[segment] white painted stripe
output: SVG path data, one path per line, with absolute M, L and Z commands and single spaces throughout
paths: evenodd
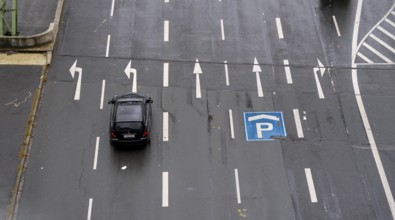
M 276 18 L 276 24 L 278 33 L 279 39 L 283 39 L 284 37 L 282 27 L 281 20 L 280 18 Z
M 395 53 L 395 49 L 389 45 L 385 42 L 383 41 L 373 34 L 372 34 L 369 36 L 378 42 L 383 46 L 385 47 L 393 53 Z
M 114 12 L 115 0 L 112 0 L 111 11 L 110 16 L 113 17 Z
M 196 74 L 196 98 L 201 98 L 201 94 L 200 81 L 200 77 L 199 75 L 201 74 Z
M 333 19 L 337 33 L 337 34 L 340 38 L 341 35 L 338 25 L 337 21 L 335 16 L 333 14 L 333 17 L 332 15 Z
M 317 203 L 317 198 L 315 189 L 313 180 L 311 172 L 311 169 L 309 168 L 305 168 L 305 173 L 307 181 L 309 192 L 312 204 L 313 203 Z
M 164 41 L 167 42 L 169 41 L 169 22 L 170 21 L 166 20 L 164 22 Z
M 169 85 L 169 63 L 164 63 L 163 66 L 163 87 L 168 87 Z
M 169 133 L 168 135 L 169 129 L 169 123 L 168 112 L 163 112 L 163 140 L 164 142 L 169 140 Z
M 291 73 L 289 65 L 289 61 L 287 60 L 283 60 L 285 71 L 287 82 L 289 84 L 293 84 L 292 76 Z
M 110 56 L 109 55 L 110 43 L 111 39 L 111 35 L 108 35 L 107 41 L 106 52 L 105 58 L 106 57 Z
M 74 100 L 80 100 L 81 89 L 82 73 L 82 68 L 76 68 L 76 70 L 79 74 L 78 75 L 77 83 L 75 93 Z
M 390 12 L 392 13 L 390 14 L 395 15 L 395 12 L 393 11 Z
M 104 99 L 105 90 L 106 80 L 103 80 L 102 83 L 101 98 L 100 105 L 100 109 L 103 109 Z
M 234 136 L 234 131 L 233 116 L 232 111 L 233 110 L 229 109 L 230 126 L 231 135 L 231 139 L 232 139 L 236 138 Z
M 225 75 L 226 81 L 226 85 L 229 86 L 229 79 L 228 68 L 227 61 L 224 61 Z
M 352 78 L 354 91 L 357 102 L 358 107 L 362 118 L 365 129 L 370 145 L 379 174 L 385 193 L 392 215 L 392 219 L 395 219 L 395 203 L 391 189 L 387 179 L 386 174 L 381 161 L 380 155 L 379 155 L 375 141 L 365 109 L 361 96 L 358 82 L 357 67 L 355 63 L 355 56 L 352 56 Z M 363 0 L 358 0 L 356 17 L 354 22 L 354 26 L 352 46 L 352 52 L 357 51 L 357 43 L 359 28 L 361 14 L 362 8 Z M 391 10 L 395 7 L 395 4 L 394 4 Z
M 393 39 L 394 40 L 395 40 L 395 36 L 380 26 L 377 28 L 389 37 Z
M 234 172 L 235 172 L 235 176 L 236 190 L 237 200 L 238 204 L 242 204 L 241 203 L 240 188 L 239 181 L 238 169 L 235 169 Z
M 93 198 L 90 198 L 89 201 L 88 209 L 87 220 L 91 220 L 92 206 L 93 202 Z
M 294 118 L 296 126 L 298 137 L 298 138 L 302 138 L 304 137 L 303 130 L 300 117 L 299 112 L 299 110 L 297 109 L 293 109 Z
M 320 99 L 325 99 L 325 98 L 321 85 L 318 75 L 318 72 L 320 69 L 316 67 L 317 68 L 313 68 L 315 78 L 317 89 L 318 95 Z
M 391 26 L 395 28 L 395 23 L 390 20 L 387 18 L 384 20 L 391 25 Z
M 223 19 L 220 20 L 221 26 L 222 41 L 223 40 L 225 40 L 225 36 L 224 27 Z
M 164 0 L 165 3 L 168 3 L 170 1 L 168 0 Z
M 363 46 L 365 46 L 367 48 L 382 59 L 388 63 L 393 63 L 393 61 L 392 61 L 386 57 L 378 51 L 365 42 L 364 41 Z
M 162 207 L 168 207 L 169 205 L 169 179 L 168 172 L 163 172 L 162 175 Z
M 358 52 L 357 55 L 358 56 L 364 60 L 368 63 L 372 64 L 375 62 L 372 61 L 364 55 L 362 53 Z
M 97 137 L 96 139 L 95 152 L 94 159 L 93 170 L 96 170 L 97 168 L 98 155 L 99 151 L 100 137 Z
M 264 92 L 263 94 L 262 86 L 260 78 L 259 72 L 256 72 L 257 87 L 258 93 L 258 97 L 264 97 Z

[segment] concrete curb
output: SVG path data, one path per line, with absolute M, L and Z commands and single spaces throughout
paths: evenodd
M 46 51 L 50 50 L 52 51 L 55 40 L 57 35 L 59 24 L 60 19 L 62 11 L 64 0 L 58 0 L 54 20 L 54 22 L 50 24 L 48 29 L 41 33 L 35 35 L 27 36 L 0 36 L 0 51 L 24 51 L 28 48 L 28 51 Z M 47 44 L 47 47 L 39 48 L 33 48 L 35 47 L 42 46 Z

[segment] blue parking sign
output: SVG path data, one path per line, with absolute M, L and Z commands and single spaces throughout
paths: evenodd
M 270 137 L 279 136 L 286 137 L 286 133 L 284 121 L 282 112 L 244 112 L 244 120 L 246 136 L 247 141 L 261 141 L 274 140 Z

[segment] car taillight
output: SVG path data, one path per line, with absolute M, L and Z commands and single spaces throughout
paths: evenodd
M 148 137 L 148 131 L 144 131 L 143 136 L 144 137 Z
M 111 138 L 116 138 L 115 132 L 113 131 L 111 131 Z

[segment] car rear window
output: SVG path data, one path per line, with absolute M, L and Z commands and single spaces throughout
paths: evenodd
M 116 123 L 116 130 L 127 129 L 140 130 L 142 128 L 143 124 L 142 122 L 118 122 L 120 123 Z
M 127 102 L 125 103 L 120 102 L 118 105 L 116 113 L 116 122 L 136 121 L 142 121 L 142 108 L 141 104 L 136 104 Z

